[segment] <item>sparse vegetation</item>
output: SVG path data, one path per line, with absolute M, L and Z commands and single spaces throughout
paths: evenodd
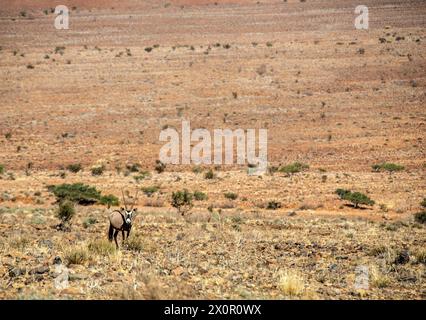
M 361 204 L 363 205 L 367 205 L 371 206 L 375 204 L 376 203 L 367 196 L 359 192 L 352 192 L 348 190 L 344 189 L 338 189 L 337 188 L 336 193 L 340 198 L 340 199 L 349 201 L 353 204 L 355 208 L 359 208 L 360 203 Z
M 215 174 L 214 174 L 213 170 L 210 169 L 205 173 L 204 178 L 207 179 L 213 179 L 215 178 Z
M 83 246 L 79 245 L 78 246 L 74 246 L 69 248 L 65 250 L 64 256 L 67 264 L 70 265 L 81 265 L 87 262 L 90 258 L 90 254 L 87 248 Z
M 266 209 L 271 210 L 276 210 L 280 208 L 281 208 L 281 203 L 277 201 L 271 200 L 273 201 L 268 201 L 266 208 Z
M 89 252 L 100 256 L 108 257 L 116 253 L 116 249 L 115 245 L 111 242 L 107 240 L 102 240 L 101 239 L 92 241 L 88 244 L 88 248 Z
M 426 224 L 426 211 L 423 211 L 415 213 L 414 217 L 416 222 L 420 223 L 421 224 Z
M 224 193 L 224 195 L 226 199 L 235 200 L 238 198 L 238 194 L 231 192 L 228 192 Z
M 143 249 L 143 241 L 141 237 L 137 235 L 130 237 L 126 240 L 126 248 L 131 251 L 138 252 L 142 251 Z
M 74 203 L 68 200 L 62 201 L 59 205 L 58 211 L 56 213 L 56 217 L 60 219 L 63 225 L 69 223 L 76 213 L 74 205 Z
M 103 196 L 101 196 L 99 202 L 101 203 L 99 204 L 105 205 L 109 208 L 112 206 L 119 206 L 120 204 L 120 203 L 119 199 L 115 196 L 111 194 Z
M 199 191 L 195 191 L 194 194 L 194 199 L 198 201 L 204 201 L 208 199 L 207 193 L 206 195 L 204 192 Z
M 98 222 L 96 218 L 92 217 L 89 217 L 84 220 L 83 225 L 84 228 L 88 228 L 92 225 L 96 224 Z
M 306 164 L 304 164 L 299 162 L 295 162 L 293 163 L 279 168 L 279 171 L 283 173 L 292 174 L 298 173 L 305 170 L 309 168 L 310 167 Z
M 161 173 L 165 171 L 166 165 L 159 160 L 156 160 L 156 162 L 155 169 L 157 173 Z
M 289 271 L 283 271 L 279 273 L 278 287 L 284 295 L 291 297 L 294 297 L 302 295 L 304 291 L 304 282 L 301 276 L 295 272 Z
M 94 187 L 89 186 L 81 183 L 77 183 L 73 184 L 68 184 L 54 185 L 48 186 L 48 190 L 53 193 L 56 197 L 58 202 L 62 202 L 68 200 L 81 205 L 89 205 L 97 203 L 101 197 L 101 193 Z
M 160 186 L 149 186 L 147 187 L 142 187 L 142 190 L 145 195 L 149 197 L 151 197 L 154 193 L 158 192 L 160 188 L 158 187 Z
M 77 173 L 82 170 L 82 166 L 79 162 L 78 164 L 71 164 L 67 166 L 67 170 L 73 173 Z
M 186 189 L 182 190 L 184 191 L 177 191 L 172 193 L 172 198 L 171 205 L 179 211 L 177 212 L 184 216 L 187 213 L 192 209 L 193 205 L 193 195 Z
M 379 164 L 376 164 L 372 166 L 372 169 L 376 172 L 383 171 L 387 171 L 391 173 L 394 172 L 396 172 L 404 170 L 405 168 L 404 166 L 392 163 L 383 163 Z
M 103 165 L 98 165 L 100 166 L 95 166 L 91 168 L 91 172 L 92 176 L 99 176 L 103 174 L 105 170 L 105 166 Z

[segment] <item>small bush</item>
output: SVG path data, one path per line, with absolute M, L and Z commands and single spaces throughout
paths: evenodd
M 58 202 L 63 202 L 64 200 L 68 200 L 77 203 L 81 205 L 90 205 L 98 202 L 101 198 L 101 194 L 95 187 L 91 187 L 87 185 L 80 183 L 73 184 L 68 184 L 54 185 L 48 186 L 48 190 L 54 194 Z
M 143 247 L 143 242 L 141 237 L 140 236 L 137 236 L 133 237 L 129 237 L 126 242 L 126 248 L 129 250 L 133 251 L 138 252 L 142 251 Z
M 115 196 L 111 194 L 103 196 L 100 198 L 100 202 L 102 205 L 106 205 L 109 209 L 112 206 L 119 206 L 120 204 L 120 203 L 119 199 Z
M 160 189 L 158 186 L 150 186 L 148 187 L 142 187 L 142 190 L 146 196 L 150 197 Z
M 82 170 L 82 165 L 80 164 L 71 164 L 67 166 L 67 170 L 73 173 L 77 173 Z
M 99 176 L 103 174 L 105 170 L 105 166 L 101 165 L 103 166 L 96 166 L 92 168 L 91 167 L 91 172 L 92 176 Z
M 75 214 L 76 213 L 75 210 L 73 202 L 67 200 L 65 201 L 60 203 L 59 208 L 56 214 L 57 217 L 63 222 L 69 222 Z
M 420 204 L 423 208 L 426 208 L 426 198 L 424 198 Z M 1 165 L 0 168 L 0 173 L 2 173 L 1 169 Z
M 55 54 L 59 54 L 58 53 L 61 55 L 65 54 L 64 53 L 65 47 L 63 46 L 56 46 L 54 50 Z
M 191 210 L 193 206 L 193 195 L 185 189 L 183 191 L 179 191 L 175 192 L 172 193 L 172 198 L 171 205 L 177 209 L 179 213 L 183 215 Z
M 140 181 L 145 179 L 151 176 L 151 175 L 149 171 L 144 171 L 140 172 L 140 174 L 133 177 L 135 180 L 135 181 L 139 183 Z
M 414 215 L 415 221 L 422 224 L 426 224 L 426 211 L 422 211 L 420 212 L 419 212 Z
M 101 256 L 109 256 L 113 255 L 116 251 L 116 249 L 115 245 L 111 242 L 107 240 L 96 240 L 89 243 L 88 248 L 90 252 Z
M 297 273 L 288 271 L 286 272 L 282 272 L 279 274 L 279 278 L 278 287 L 284 295 L 292 297 L 296 296 L 300 296 L 303 293 L 304 289 L 304 283 L 302 278 Z
M 375 172 L 386 171 L 390 172 L 390 173 L 404 170 L 405 168 L 404 166 L 392 163 L 383 163 L 379 164 L 376 164 L 372 166 L 372 168 Z
M 84 228 L 88 228 L 92 225 L 97 223 L 98 222 L 96 218 L 92 217 L 89 217 L 84 220 L 83 225 Z
M 134 173 L 140 171 L 140 167 L 141 167 L 139 164 L 135 163 L 133 164 L 127 164 L 126 167 L 127 170 Z
M 196 173 L 197 174 L 202 172 L 203 170 L 203 168 L 199 166 L 195 166 L 192 168 L 192 172 Z
M 204 193 L 200 191 L 195 191 L 194 194 L 194 199 L 198 201 L 203 201 L 208 199 L 208 198 L 207 194 Z
M 344 189 L 338 189 L 337 188 L 336 193 L 340 198 L 340 199 L 349 201 L 353 204 L 355 208 L 358 208 L 360 204 L 369 205 L 371 205 L 370 206 L 375 204 L 376 203 L 367 196 L 359 192 L 352 192 L 348 190 Z
M 270 210 L 275 210 L 281 208 L 281 203 L 276 201 L 269 201 L 267 204 L 266 208 Z
M 76 246 L 66 250 L 65 255 L 64 257 L 67 264 L 70 265 L 74 264 L 77 265 L 81 265 L 88 261 L 90 259 L 90 255 L 88 249 L 84 247 L 80 246 Z
M 204 176 L 205 179 L 213 179 L 215 178 L 215 174 L 214 173 L 210 168 L 209 171 L 206 172 Z
M 305 164 L 299 162 L 295 162 L 295 163 L 284 166 L 279 169 L 279 171 L 283 173 L 292 174 L 300 172 L 305 170 L 309 168 L 309 166 Z
M 0 164 L 0 175 L 4 173 L 5 171 L 5 167 L 4 166 Z
M 166 165 L 159 160 L 156 160 L 156 162 L 155 169 L 157 173 L 161 173 L 165 171 L 166 167 Z
M 232 200 L 236 200 L 238 198 L 238 194 L 231 192 L 228 192 L 224 193 L 225 198 Z

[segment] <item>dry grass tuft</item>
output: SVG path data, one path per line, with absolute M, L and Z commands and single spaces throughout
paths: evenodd
M 303 279 L 298 273 L 291 271 L 281 271 L 280 273 L 279 271 L 278 287 L 284 295 L 292 297 L 297 297 L 302 295 L 304 291 L 304 283 Z
M 89 261 L 91 257 L 89 250 L 85 247 L 80 245 L 76 246 L 74 246 L 69 248 L 65 250 L 64 255 L 65 260 L 68 265 L 76 264 L 77 265 L 81 265 Z
M 100 256 L 110 256 L 116 253 L 116 249 L 115 245 L 111 242 L 107 240 L 95 240 L 91 242 L 90 242 L 88 246 L 89 251 Z

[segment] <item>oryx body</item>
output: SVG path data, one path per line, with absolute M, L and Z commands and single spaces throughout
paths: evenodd
M 132 227 L 132 222 L 137 210 L 134 206 L 137 200 L 137 193 L 130 209 L 127 206 L 123 191 L 123 202 L 125 207 L 118 210 L 114 210 L 109 216 L 110 225 L 109 227 L 108 238 L 110 242 L 114 239 L 117 249 L 119 248 L 117 237 L 120 231 L 122 232 L 123 241 L 128 238 Z

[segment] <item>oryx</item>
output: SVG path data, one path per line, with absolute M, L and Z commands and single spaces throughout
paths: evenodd
M 129 237 L 132 225 L 132 221 L 137 212 L 137 208 L 133 208 L 137 201 L 138 191 L 136 191 L 136 195 L 131 205 L 130 209 L 128 208 L 123 189 L 122 192 L 124 208 L 122 206 L 120 210 L 114 210 L 109 217 L 110 225 L 109 227 L 108 238 L 110 242 L 114 238 L 117 249 L 120 248 L 117 241 L 117 237 L 120 230 L 121 231 L 123 240 Z M 125 236 L 125 231 L 127 232 L 127 236 Z

